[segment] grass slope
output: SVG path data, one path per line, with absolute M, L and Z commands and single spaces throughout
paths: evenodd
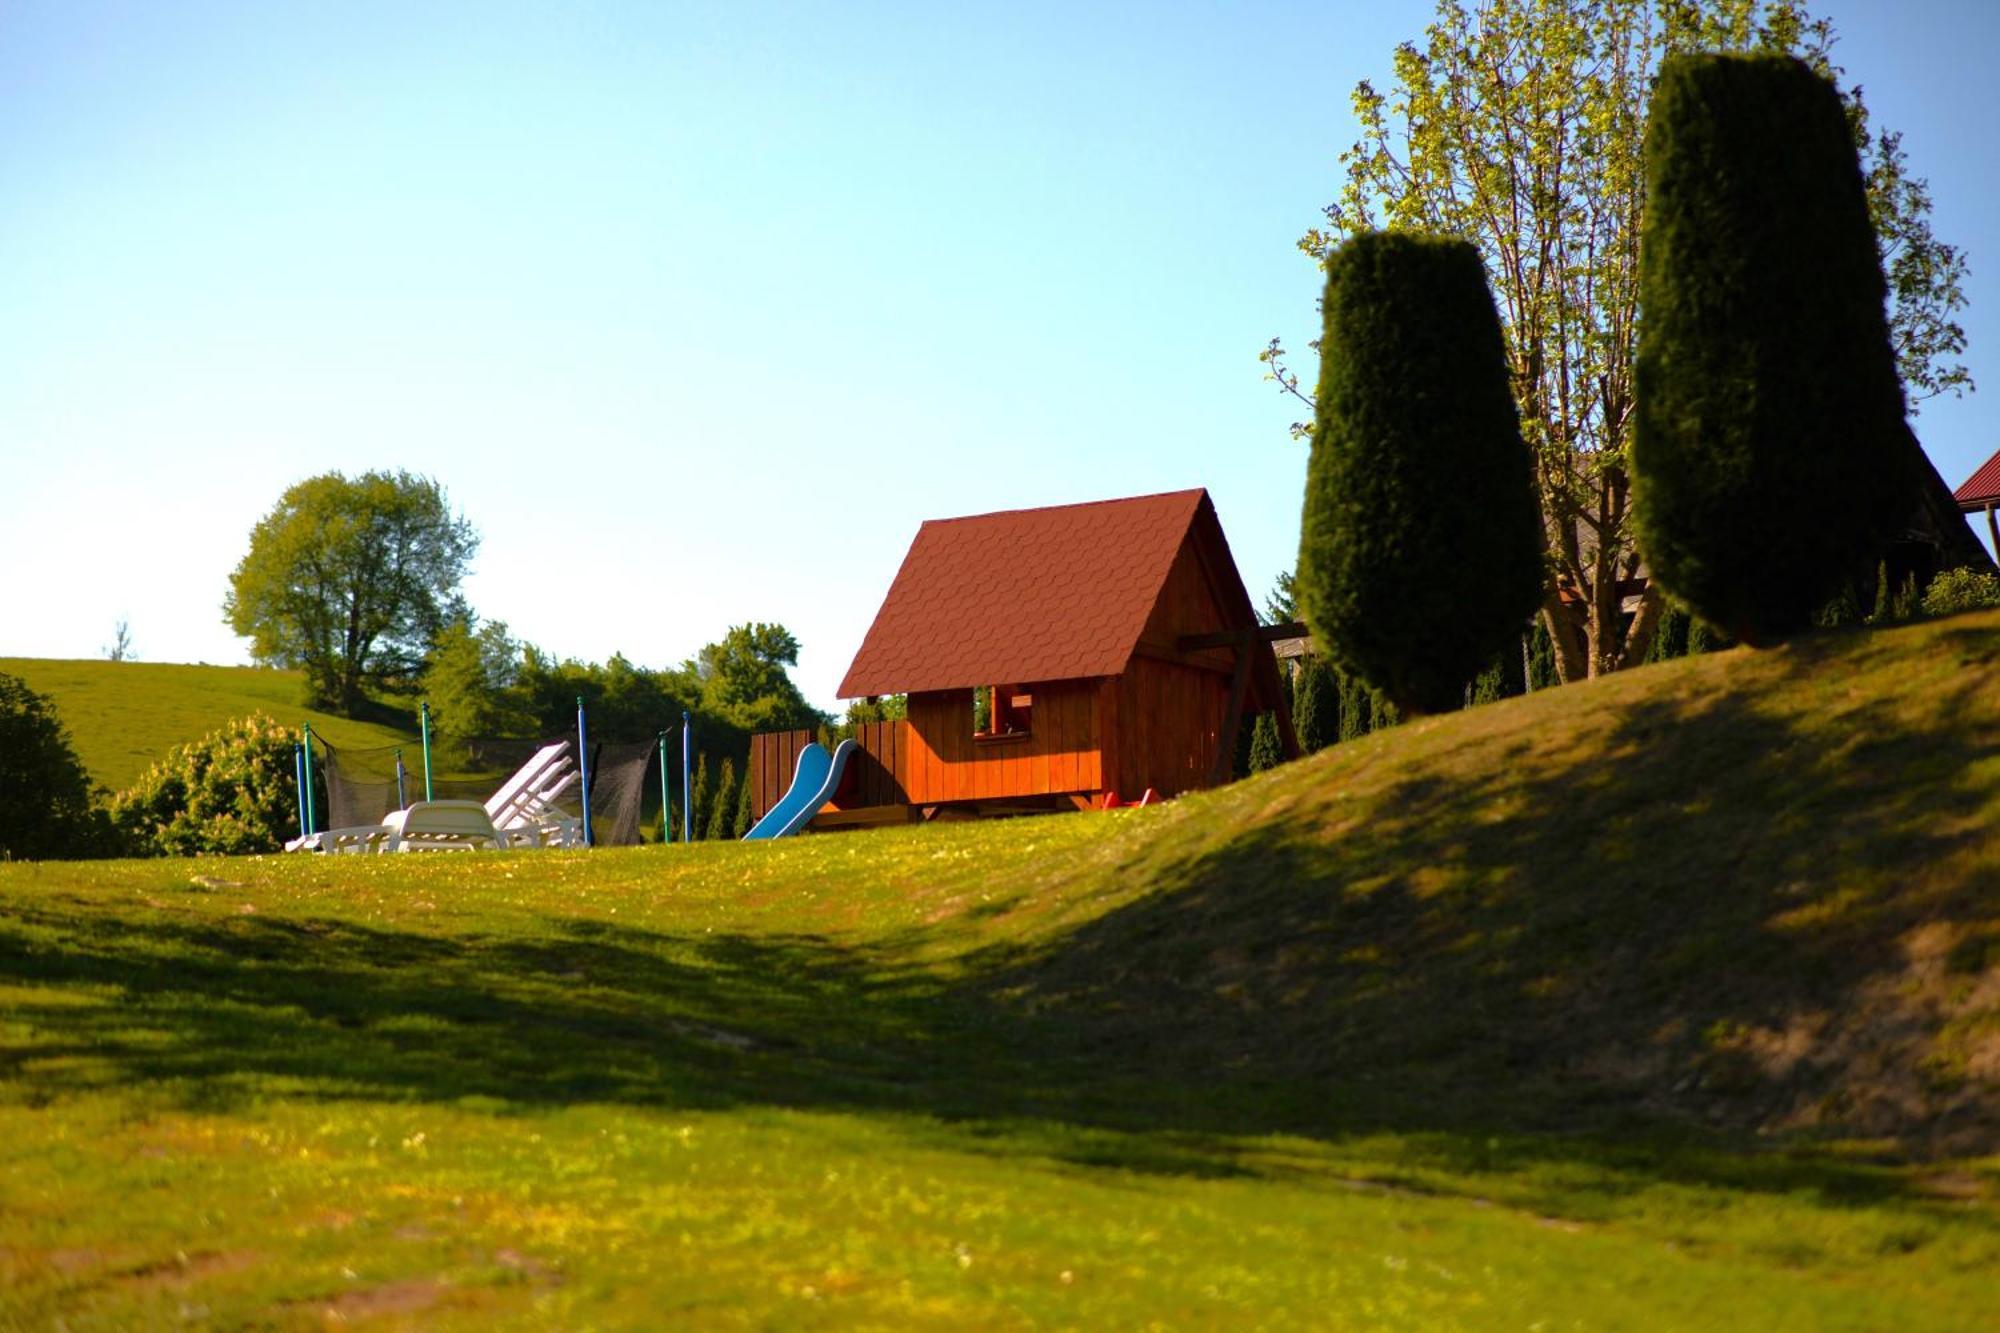
M 2000 1057 L 2000 615 L 1682 661 L 1383 733 L 1231 788 L 1151 810 L 745 844 L 506 856 L 0 865 L 0 1323 L 116 1327 L 186 1318 L 222 1325 L 422 1320 L 428 1326 L 1162 1326 L 1983 1328 L 2000 1242 L 1996 1072 Z
M 53 700 L 91 779 L 114 792 L 130 786 L 146 768 L 180 745 L 204 736 L 231 720 L 262 711 L 289 727 L 308 722 L 335 745 L 355 748 L 414 743 L 414 733 L 387 709 L 377 721 L 353 720 L 304 708 L 301 673 L 264 668 L 0 657 L 0 672 L 14 675 Z

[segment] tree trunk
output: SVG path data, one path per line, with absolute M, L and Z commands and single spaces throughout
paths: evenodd
M 1551 639 L 1556 672 L 1559 684 L 1568 684 L 1588 677 L 1587 646 L 1584 634 L 1584 626 L 1578 624 L 1568 605 L 1564 603 L 1558 591 L 1552 587 L 1548 591 L 1542 611 L 1543 619 Z

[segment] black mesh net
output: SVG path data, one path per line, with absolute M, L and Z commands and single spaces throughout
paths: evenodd
M 316 764 L 325 792 L 325 814 L 315 822 L 323 829 L 366 827 L 426 796 L 421 750 L 417 747 L 336 748 L 315 737 Z M 656 746 L 650 741 L 624 744 L 592 744 L 589 771 L 592 841 L 597 845 L 637 845 L 643 841 L 641 830 L 649 813 L 658 815 Z M 567 755 L 575 754 L 574 740 L 547 741 L 512 738 L 483 738 L 433 747 L 429 798 L 486 802 L 527 761 L 549 744 L 560 744 Z M 581 818 L 583 792 L 574 781 L 555 802 L 556 809 L 573 818 Z
M 641 831 L 650 795 L 652 808 L 657 809 L 657 746 L 652 742 L 643 742 L 592 745 L 593 757 L 589 772 L 592 837 L 597 845 L 637 845 L 642 842 Z

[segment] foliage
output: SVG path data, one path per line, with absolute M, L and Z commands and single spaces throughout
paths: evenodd
M 294 734 L 262 714 L 236 720 L 199 740 L 183 745 L 147 770 L 135 786 L 114 798 L 110 816 L 129 852 L 140 855 L 238 854 L 275 851 L 297 831 L 298 801 Z
M 829 720 L 806 701 L 785 669 L 796 665 L 799 643 L 783 625 L 755 622 L 731 627 L 721 641 L 705 646 L 689 666 L 700 685 L 704 710 L 748 733 L 815 727 Z
M 1302 754 L 1312 754 L 1339 740 L 1339 687 L 1333 667 L 1317 654 L 1307 654 L 1300 662 L 1293 686 L 1292 718 Z
M 1389 93 L 1364 80 L 1352 93 L 1362 136 L 1340 157 L 1346 175 L 1338 198 L 1298 246 L 1323 265 L 1342 238 L 1384 226 L 1461 235 L 1478 244 L 1498 293 L 1523 431 L 1536 456 L 1550 568 L 1541 608 L 1560 677 L 1567 681 L 1615 670 L 1643 658 L 1665 600 L 1650 594 L 1628 625 L 1618 584 L 1637 573 L 1626 455 L 1633 407 L 1632 360 L 1638 302 L 1637 243 L 1646 207 L 1641 157 L 1646 98 L 1662 58 L 1684 50 L 1790 51 L 1836 79 L 1831 22 L 1811 17 L 1803 0 L 1491 0 L 1475 6 L 1441 0 L 1423 39 L 1397 48 Z M 1850 130 L 1864 155 L 1871 213 L 1891 285 L 1890 321 L 1904 383 L 1918 398 L 1971 388 L 1962 355 L 1965 256 L 1932 235 L 1927 183 L 1910 175 L 1900 134 L 1872 130 L 1859 87 L 1843 94 Z M 1275 338 L 1259 356 L 1278 385 L 1310 405 Z
M 1274 713 L 1267 711 L 1256 715 L 1252 727 L 1247 763 L 1248 771 L 1253 774 L 1275 768 L 1284 762 L 1283 748 Z
M 729 829 L 729 837 L 740 839 L 750 831 L 755 822 L 753 798 L 754 794 L 750 773 L 746 770 L 739 785 L 735 813 Z
M 522 734 L 529 726 L 529 712 L 515 689 L 522 659 L 522 647 L 508 636 L 506 623 L 492 620 L 476 626 L 470 614 L 454 617 L 437 635 L 424 671 L 423 690 L 431 709 L 433 733 L 446 742 Z
M 706 753 L 698 753 L 692 781 L 692 796 L 688 835 L 691 840 L 703 840 L 707 838 L 712 806 L 709 760 Z
M 109 850 L 109 828 L 104 815 L 95 805 L 93 787 L 53 703 L 16 676 L 0 672 L 0 860 L 73 858 L 104 854 Z
M 124 662 L 136 660 L 136 653 L 133 647 L 129 619 L 121 616 L 115 621 L 113 641 L 101 650 L 106 660 L 114 662 Z
M 1296 576 L 1293 571 L 1282 571 L 1277 575 L 1272 589 L 1265 601 L 1263 612 L 1263 623 L 1267 625 L 1280 625 L 1298 620 L 1298 606 Z
M 1464 241 L 1373 232 L 1349 240 L 1328 262 L 1318 420 L 1308 470 L 1298 573 L 1300 605 L 1319 643 L 1408 711 L 1436 712 L 1458 706 L 1465 686 L 1528 617 L 1538 597 L 1542 567 L 1531 469 L 1508 388 L 1500 330 L 1476 249 Z
M 335 471 L 293 485 L 252 531 L 248 552 L 232 574 L 223 610 L 233 631 L 250 639 L 252 656 L 261 663 L 304 670 L 311 703 L 329 705 L 350 717 L 361 702 L 363 683 L 406 679 L 417 672 L 433 638 L 462 604 L 457 591 L 479 542 L 470 524 L 451 513 L 443 488 L 431 479 L 400 471 L 367 473 L 351 480 Z
M 1958 568 L 1945 571 L 1934 578 L 1922 597 L 1921 606 L 1926 616 L 1943 616 L 2000 606 L 2000 579 L 1988 572 Z
M 731 828 L 743 791 L 748 789 L 747 781 L 739 791 L 734 760 L 726 757 L 722 761 L 717 785 L 710 804 L 703 835 L 706 841 L 725 841 L 731 836 Z
M 907 719 L 907 694 L 894 694 L 880 697 L 874 700 L 858 699 L 850 701 L 843 719 L 851 727 L 858 724 Z
M 1638 535 L 1656 581 L 1700 616 L 1754 645 L 1803 629 L 1857 566 L 1865 567 L 1914 496 L 1914 479 L 1901 452 L 1903 405 L 1882 304 L 1884 291 L 1860 170 L 1837 91 L 1801 61 L 1782 55 L 1679 55 L 1664 63 L 1652 105 L 1646 152 L 1649 210 L 1642 245 L 1640 295 L 1645 314 L 1637 353 L 1635 417 L 1631 455 Z
M 2000 612 L 1872 634 L 1818 636 L 1784 653 L 1697 660 L 1432 721 L 1151 810 L 903 828 L 760 847 L 106 865 L 0 866 L 0 956 L 9 997 L 0 1135 L 7 1320 L 26 1327 L 287 1326 L 308 1322 L 602 1328 L 735 1323 L 766 1327 L 1313 1327 L 1341 1317 L 1389 1328 L 1483 1328 L 1544 1318 L 1552 1327 L 1972 1329 L 1985 1318 L 1998 1265 L 1991 1082 L 1963 1065 L 1992 1031 L 2000 804 L 1990 739 L 2000 725 Z

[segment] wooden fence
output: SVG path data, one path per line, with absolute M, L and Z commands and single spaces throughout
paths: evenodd
M 910 800 L 897 774 L 905 760 L 908 743 L 908 723 L 900 720 L 858 724 L 853 736 L 858 751 L 850 760 L 833 800 L 835 808 L 847 809 L 908 804 Z M 818 736 L 812 729 L 758 734 L 752 737 L 750 756 L 753 815 L 759 819 L 783 798 L 793 779 L 799 753 Z

